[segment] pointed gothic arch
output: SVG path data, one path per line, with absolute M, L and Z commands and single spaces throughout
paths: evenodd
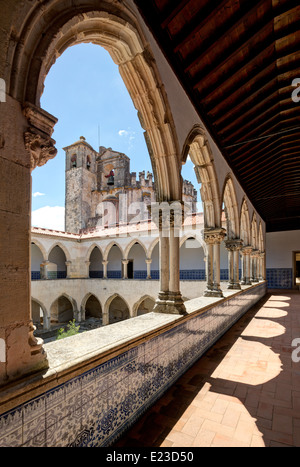
M 40 98 L 43 91 L 44 81 L 51 67 L 59 56 L 69 47 L 76 44 L 91 42 L 102 46 L 109 52 L 114 62 L 118 65 L 121 76 L 136 108 L 143 129 L 151 160 L 157 187 L 157 200 L 181 200 L 182 188 L 180 173 L 179 147 L 174 123 L 167 96 L 148 42 L 143 33 L 132 9 L 123 2 L 100 2 L 93 0 L 87 3 L 82 0 L 74 0 L 70 3 L 49 1 L 42 8 L 38 5 L 33 6 L 30 14 L 20 27 L 18 43 L 12 53 L 12 66 L 8 79 L 10 94 L 24 104 L 24 112 L 30 123 L 30 127 L 26 134 L 26 147 L 31 152 L 32 168 L 45 164 L 48 159 L 55 157 L 57 151 L 51 138 L 56 119 L 40 108 Z M 42 114 L 43 121 L 42 133 L 35 130 Z M 38 146 L 43 149 L 39 154 Z
M 245 198 L 244 198 L 241 209 L 240 220 L 240 236 L 243 241 L 244 246 L 249 246 L 251 242 L 251 233 L 250 220 L 249 213 L 248 204 Z
M 225 180 L 222 195 L 221 202 L 224 203 L 225 208 L 225 212 L 227 227 L 226 226 L 227 234 L 227 239 L 235 239 L 240 237 L 240 228 L 239 213 L 236 193 L 233 181 L 231 175 L 228 175 Z
M 205 133 L 205 130 L 199 125 L 195 125 L 187 137 L 182 152 L 182 163 L 186 163 L 187 158 L 189 155 L 194 165 L 194 168 L 199 184 L 201 184 L 200 192 L 204 210 L 204 228 L 212 228 L 221 227 L 221 216 L 220 199 L 219 186 L 213 160 L 212 151 Z

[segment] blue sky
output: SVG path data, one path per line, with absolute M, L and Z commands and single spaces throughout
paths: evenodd
M 110 147 L 128 155 L 131 160 L 131 172 L 152 171 L 151 164 L 141 127 L 133 103 L 119 73 L 118 68 L 114 63 L 109 54 L 104 48 L 91 44 L 81 44 L 68 48 L 52 67 L 45 81 L 45 88 L 41 100 L 41 107 L 59 119 L 53 135 L 58 153 L 56 157 L 44 166 L 36 169 L 32 172 L 32 225 L 60 230 L 64 230 L 65 180 L 65 154 L 62 148 L 67 146 L 79 140 L 80 136 L 84 136 L 89 144 L 97 151 L 100 132 L 100 146 Z M 183 177 L 190 180 L 196 185 L 192 164 L 188 163 L 184 168 Z

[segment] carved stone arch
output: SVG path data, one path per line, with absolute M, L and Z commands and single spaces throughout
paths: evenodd
M 205 133 L 205 130 L 199 125 L 195 125 L 187 137 L 182 152 L 182 163 L 185 164 L 188 156 L 189 155 L 193 164 L 197 179 L 201 185 L 200 192 L 204 210 L 204 228 L 212 228 L 221 227 L 221 216 L 220 199 L 219 186 L 215 169 L 212 151 Z
M 227 225 L 227 239 L 235 239 L 240 237 L 240 227 L 239 212 L 236 193 L 233 181 L 230 174 L 226 178 L 224 183 L 222 196 L 221 201 L 221 207 L 224 202 Z
M 84 297 L 81 302 L 80 313 L 81 313 L 81 317 L 82 319 L 86 318 L 86 308 L 88 300 L 92 297 L 98 301 L 100 307 L 101 315 L 103 315 L 103 309 L 101 301 L 97 295 L 94 294 L 96 293 L 88 292 Z
M 100 245 L 96 243 L 93 243 L 89 248 L 86 255 L 86 261 L 90 261 L 90 258 L 92 253 L 95 248 L 98 248 L 103 258 L 103 253 L 102 249 Z
M 111 303 L 117 298 L 118 298 L 123 301 L 127 308 L 129 313 L 129 317 L 132 317 L 132 312 L 130 307 L 128 303 L 120 294 L 116 293 L 115 294 L 108 298 L 104 306 L 103 313 L 104 315 L 109 317 L 109 311 Z
M 132 312 L 132 316 L 135 317 L 137 316 L 138 309 L 141 304 L 147 299 L 149 299 L 153 301 L 155 305 L 155 299 L 149 295 L 145 295 L 139 299 L 133 306 Z
M 241 209 L 240 220 L 240 238 L 243 240 L 244 246 L 250 246 L 251 240 L 251 232 L 250 219 L 248 205 L 247 200 L 244 198 Z
M 133 239 L 127 246 L 124 251 L 124 259 L 127 260 L 128 258 L 128 256 L 132 248 L 135 244 L 139 244 L 141 246 L 145 253 L 146 258 L 147 256 L 147 250 L 144 244 L 138 239 Z
M 255 212 L 254 211 L 251 223 L 251 247 L 252 245 L 253 249 L 257 249 L 258 247 L 258 238 L 257 221 L 257 217 Z
M 180 174 L 179 146 L 174 123 L 166 92 L 148 42 L 145 37 L 134 13 L 125 2 L 113 2 L 93 0 L 87 2 L 83 0 L 74 0 L 70 2 L 59 2 L 50 0 L 44 4 L 35 4 L 19 29 L 17 45 L 13 48 L 12 65 L 9 81 L 10 92 L 24 107 L 24 111 L 29 123 L 29 128 L 25 135 L 26 147 L 31 156 L 33 167 L 43 164 L 56 155 L 55 142 L 51 138 L 56 119 L 40 108 L 40 99 L 43 89 L 45 77 L 56 60 L 69 46 L 85 42 L 92 42 L 104 47 L 117 65 L 143 125 L 157 187 L 157 201 L 182 200 L 182 184 Z
M 159 237 L 157 237 L 151 244 L 148 249 L 147 256 L 147 258 L 152 259 L 152 255 L 155 247 L 159 244 Z
M 265 250 L 264 239 L 262 226 L 262 222 L 260 220 L 258 231 L 258 250 L 259 248 L 260 252 L 264 252 Z
M 49 248 L 47 258 L 48 259 L 52 251 L 55 247 L 59 247 L 64 253 L 66 258 L 66 261 L 71 261 L 71 256 L 67 248 L 62 243 L 58 242 L 57 242 Z
M 103 260 L 106 261 L 108 260 L 108 257 L 111 250 L 114 246 L 117 246 L 119 249 L 121 253 L 122 258 L 124 257 L 124 253 L 122 247 L 115 241 L 111 241 L 106 247 L 103 253 Z
M 35 244 L 39 249 L 40 250 L 43 257 L 43 259 L 45 262 L 48 258 L 48 254 L 46 249 L 39 241 L 35 239 L 31 239 L 31 244 Z

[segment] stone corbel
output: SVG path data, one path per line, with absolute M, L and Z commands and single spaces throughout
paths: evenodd
M 52 138 L 54 127 L 58 120 L 53 116 L 42 109 L 37 107 L 30 103 L 26 103 L 23 110 L 24 114 L 28 121 L 29 126 L 24 135 L 25 147 L 30 155 L 31 161 L 31 171 L 37 167 L 41 167 L 49 160 L 54 158 L 57 154 L 57 150 L 55 147 L 56 142 Z

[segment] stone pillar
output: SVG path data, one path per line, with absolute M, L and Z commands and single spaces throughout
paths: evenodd
M 148 259 L 148 257 L 145 261 L 147 266 L 147 280 L 150 280 L 151 278 L 151 269 L 152 259 Z
M 241 283 L 243 285 L 252 285 L 251 278 L 251 263 L 250 265 L 252 248 L 251 246 L 246 246 L 241 249 L 242 254 L 243 270 L 243 275 Z
M 65 262 L 67 269 L 67 277 L 68 279 L 72 277 L 71 269 L 72 261 L 67 261 Z M 89 268 L 89 263 L 90 265 L 89 261 L 88 264 L 87 268 Z M 89 273 L 88 276 L 86 277 L 89 277 Z
M 265 252 L 261 252 L 260 255 L 260 260 L 261 266 L 260 275 L 259 279 L 263 281 L 266 279 L 265 268 L 265 256 L 266 256 Z
M 229 271 L 229 282 L 228 289 L 232 289 L 237 290 L 241 289 L 239 278 L 239 252 L 242 247 L 242 241 L 238 239 L 233 240 L 227 240 L 225 243 L 228 251 Z
M 150 210 L 156 215 L 152 219 L 159 228 L 159 238 L 160 274 L 160 290 L 153 311 L 162 313 L 179 314 L 185 314 L 186 312 L 182 297 L 180 290 L 179 259 L 180 230 L 182 226 L 182 216 L 183 214 L 181 202 L 174 202 L 170 203 L 166 202 Z
M 103 267 L 103 279 L 107 279 L 107 271 L 108 261 L 106 260 L 107 261 L 102 261 Z
M 223 293 L 220 287 L 220 245 L 223 240 L 225 236 L 225 230 L 221 228 L 222 229 L 206 229 L 204 232 L 204 240 L 207 246 L 207 288 L 205 292 L 204 291 L 204 296 L 209 297 L 223 297 Z
M 128 266 L 129 260 L 124 260 L 123 258 L 122 262 L 123 268 L 123 279 L 128 279 Z
M 47 356 L 43 347 L 43 341 L 33 335 L 35 328 L 32 322 L 30 300 L 31 302 L 30 282 L 31 202 L 31 172 L 36 166 L 40 166 L 56 155 L 55 143 L 51 138 L 56 119 L 40 109 L 27 105 L 24 110 L 19 103 L 7 94 L 5 103 L 1 103 L 0 110 L 0 139 L 1 143 L 0 160 L 1 185 L 0 202 L 0 271 L 0 338 L 2 345 L 2 349 L 0 357 L 0 386 L 23 377 L 28 374 L 32 374 L 48 367 Z
M 257 271 L 258 269 L 258 260 L 259 250 L 254 249 L 251 254 L 252 272 L 252 276 L 251 278 L 252 282 L 259 282 L 258 277 Z
M 170 232 L 170 272 L 169 291 L 169 295 L 167 303 L 168 307 L 168 313 L 179 314 L 185 314 L 186 311 L 181 292 L 180 291 L 180 231 L 182 223 L 181 219 L 179 223 L 175 218 L 171 219 Z

